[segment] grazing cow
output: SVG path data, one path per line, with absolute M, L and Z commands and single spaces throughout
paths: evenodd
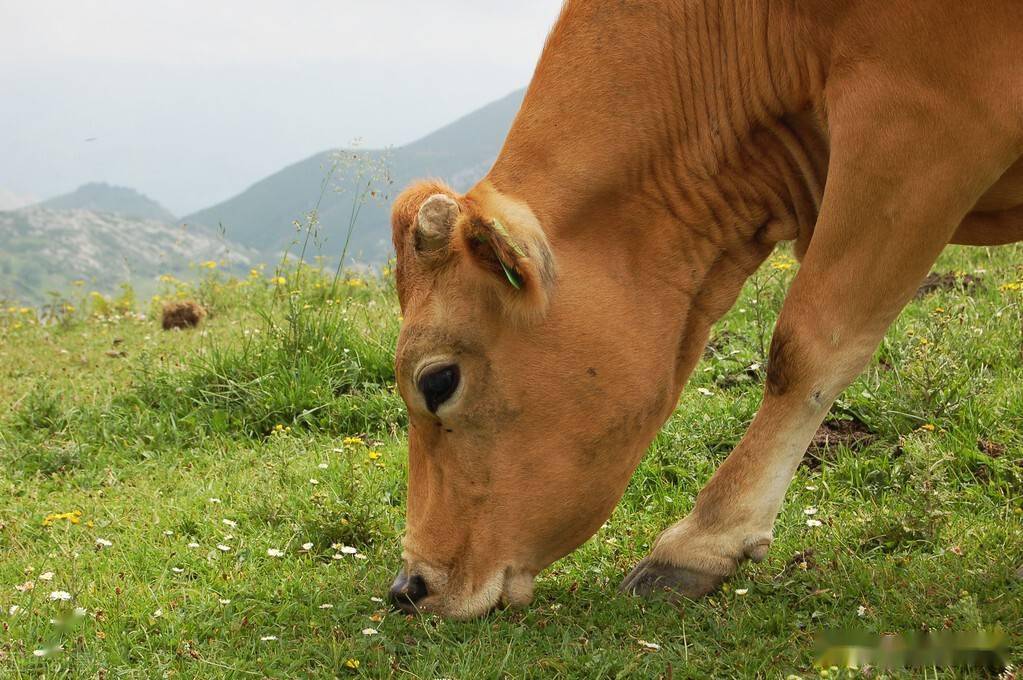
M 698 495 L 693 512 L 666 530 L 621 586 L 636 595 L 664 589 L 695 597 L 715 589 L 744 559 L 763 560 L 772 540 L 772 526 L 798 463 L 833 401 L 864 367 L 886 331 L 947 243 L 998 244 L 1023 240 L 1023 2 L 1008 0 L 569 0 L 547 42 L 519 114 L 490 173 L 463 196 L 438 183 L 417 183 L 398 197 L 392 214 L 398 289 L 404 320 L 396 355 L 399 386 L 409 412 L 409 481 L 404 566 L 390 591 L 397 606 L 464 618 L 531 599 L 534 575 L 590 538 L 608 517 L 647 447 L 670 413 L 708 338 L 710 328 L 733 304 L 741 287 L 780 241 L 792 241 L 801 263 L 774 331 L 762 405 L 744 437 Z

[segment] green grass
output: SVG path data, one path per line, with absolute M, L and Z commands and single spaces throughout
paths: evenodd
M 334 279 L 307 268 L 274 283 L 258 272 L 241 281 L 212 272 L 196 287 L 168 280 L 162 296 L 198 296 L 212 313 L 199 331 L 167 332 L 108 301 L 72 296 L 73 310 L 56 306 L 46 326 L 18 308 L 0 310 L 0 677 L 567 677 L 819 677 L 813 662 L 813 635 L 820 628 L 863 627 L 875 633 L 1003 626 L 1010 638 L 1012 663 L 1023 665 L 1023 584 L 1012 577 L 1023 558 L 1023 297 L 1016 287 L 1023 248 L 949 250 L 936 269 L 978 274 L 979 286 L 953 286 L 913 302 L 885 339 L 869 369 L 840 397 L 832 417 L 861 419 L 876 435 L 865 447 L 828 449 L 819 466 L 801 466 L 776 527 L 776 543 L 764 564 L 744 566 L 722 593 L 680 606 L 617 596 L 615 586 L 662 529 L 686 513 L 703 483 L 739 439 L 758 406 L 766 345 L 793 267 L 779 254 L 749 283 L 737 306 L 718 326 L 710 349 L 606 526 L 584 546 L 540 575 L 533 605 L 468 622 L 398 616 L 380 602 L 397 566 L 405 490 L 404 413 L 393 384 L 391 357 L 399 320 L 390 280 Z M 69 592 L 70 601 L 50 601 L 53 591 Z M 809 506 L 823 526 L 806 526 Z M 928 678 L 961 675 L 931 668 Z M 76 521 L 46 517 L 77 511 Z M 40 658 L 32 652 L 63 647 Z

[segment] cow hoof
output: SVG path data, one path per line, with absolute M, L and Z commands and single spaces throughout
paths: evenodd
M 620 592 L 632 595 L 645 596 L 664 594 L 674 602 L 682 597 L 693 599 L 700 598 L 718 589 L 727 577 L 697 571 L 683 567 L 679 567 L 655 561 L 648 557 L 641 560 L 623 581 L 619 588 Z

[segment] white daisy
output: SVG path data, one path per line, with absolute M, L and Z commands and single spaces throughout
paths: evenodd
M 236 521 L 229 519 L 224 519 L 223 518 L 222 523 L 232 528 L 237 528 L 238 525 Z
M 49 571 L 39 575 L 39 580 L 44 581 L 52 581 L 54 577 L 54 573 Z
M 370 636 L 379 634 L 379 630 L 372 628 L 365 628 L 361 631 L 363 635 Z
M 54 591 L 49 594 L 49 599 L 53 601 L 68 601 L 72 599 L 71 594 L 65 591 Z
M 97 547 L 101 548 L 107 548 L 112 546 L 113 544 L 112 542 L 106 539 L 102 538 L 96 538 L 96 543 Z
M 215 547 L 219 550 L 226 553 L 231 551 L 231 547 L 223 544 L 219 544 Z
M 268 556 L 276 558 L 284 557 L 284 551 L 274 548 L 270 548 L 266 551 Z
M 638 644 L 646 649 L 650 651 L 659 651 L 661 648 L 659 644 L 653 642 L 649 642 L 644 640 L 637 640 Z
M 809 527 L 818 527 L 822 526 L 822 521 L 812 518 L 806 519 L 806 525 Z

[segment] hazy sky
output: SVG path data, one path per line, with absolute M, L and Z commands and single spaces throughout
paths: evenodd
M 0 189 L 46 197 L 72 190 L 87 181 L 105 181 L 137 188 L 181 215 L 232 196 L 261 178 L 311 154 L 361 138 L 367 146 L 398 145 L 415 139 L 454 119 L 527 83 L 546 35 L 560 8 L 561 0 L 291 0 L 0 0 Z

